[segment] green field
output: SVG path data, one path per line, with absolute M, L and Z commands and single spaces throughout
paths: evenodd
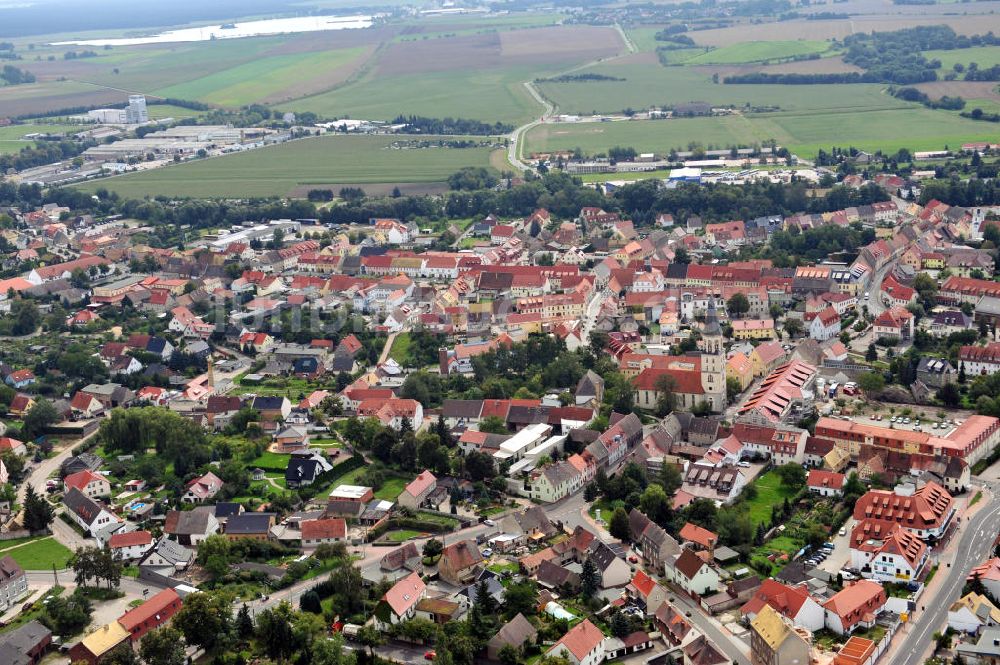
M 710 74 L 691 67 L 665 67 L 659 64 L 616 64 L 610 63 L 586 69 L 580 72 L 601 74 L 626 79 L 622 81 L 545 82 L 537 84 L 540 92 L 557 105 L 562 113 L 618 112 L 626 108 L 641 109 L 654 105 L 671 106 L 680 103 L 697 101 L 738 107 L 777 108 L 783 111 L 830 110 L 856 111 L 891 108 L 905 108 L 912 106 L 882 93 L 882 86 L 874 84 L 828 85 L 730 85 L 713 83 Z
M 755 526 L 759 524 L 770 524 L 772 516 L 771 510 L 773 506 L 783 503 L 784 499 L 794 496 L 795 492 L 781 484 L 780 476 L 773 470 L 759 476 L 753 483 L 757 490 L 757 498 L 747 502 L 751 519 Z
M 51 570 L 54 565 L 56 569 L 64 569 L 72 555 L 71 551 L 50 536 L 46 536 L 30 543 L 4 551 L 4 556 L 10 556 L 23 568 L 27 570 Z
M 262 58 L 186 82 L 158 90 L 154 93 L 160 96 L 195 100 L 223 106 L 241 106 L 265 99 L 288 90 L 303 73 L 324 71 L 344 66 L 361 56 L 367 50 L 361 47 L 310 53 L 289 54 Z
M 127 197 L 164 196 L 217 197 L 288 196 L 298 186 L 338 184 L 441 182 L 460 168 L 468 166 L 488 167 L 490 150 L 486 148 L 453 149 L 449 148 L 395 149 L 387 147 L 394 142 L 409 140 L 402 136 L 330 136 L 299 140 L 257 150 L 187 163 L 145 172 L 89 182 L 80 188 L 91 191 L 103 187 Z
M 847 113 L 835 111 L 823 112 L 758 114 L 651 121 L 557 124 L 542 125 L 531 130 L 526 137 L 526 153 L 579 148 L 588 153 L 603 152 L 614 146 L 631 146 L 642 152 L 666 153 L 673 149 L 684 149 L 694 140 L 708 148 L 724 148 L 736 145 L 750 145 L 772 139 L 804 158 L 814 156 L 820 148 L 849 144 L 862 149 L 894 151 L 904 147 L 914 150 L 931 150 L 973 141 L 994 139 L 996 130 L 987 123 L 972 121 L 953 114 L 912 106 L 908 108 Z
M 794 41 L 745 42 L 715 49 L 698 56 L 687 59 L 685 64 L 734 64 L 755 63 L 776 60 L 783 60 L 806 55 L 823 53 L 829 49 L 829 43 L 821 41 L 798 40 Z
M 942 74 L 952 69 L 955 64 L 960 64 L 967 66 L 973 62 L 977 63 L 980 69 L 987 69 L 996 65 L 1000 65 L 1000 46 L 984 46 L 965 49 L 938 50 L 925 51 L 921 53 L 929 60 L 939 59 L 942 64 Z
M 147 106 L 150 119 L 174 118 L 178 120 L 193 117 L 197 117 L 204 114 L 204 111 L 199 111 L 183 107 L 165 104 L 151 104 Z
M 382 500 L 395 501 L 409 482 L 407 479 L 399 477 L 388 477 L 384 482 L 380 488 L 374 492 L 375 497 Z
M 286 106 L 295 111 L 311 111 L 324 116 L 342 116 L 367 119 L 391 120 L 400 115 L 421 115 L 431 117 L 460 117 L 492 122 L 522 123 L 537 115 L 541 109 L 523 87 L 523 82 L 546 74 L 535 68 L 512 67 L 499 69 L 475 69 L 425 73 L 419 75 L 376 77 L 348 84 L 332 91 L 298 100 Z
M 84 128 L 79 125 L 57 124 L 25 124 L 0 127 L 0 153 L 12 153 L 20 151 L 22 148 L 34 145 L 33 141 L 23 139 L 24 135 L 35 133 L 61 133 L 73 131 L 79 131 Z

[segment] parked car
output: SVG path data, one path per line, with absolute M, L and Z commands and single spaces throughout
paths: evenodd
M 492 557 L 493 553 L 492 549 L 488 548 L 484 548 L 481 553 L 484 558 Z
M 846 527 L 842 527 L 839 531 L 839 535 L 841 536 L 845 536 L 847 533 Z
M 436 652 L 433 650 L 429 650 L 424 653 L 424 658 L 429 661 L 433 661 L 436 657 Z
M 483 524 L 490 527 L 495 527 L 496 525 L 495 521 L 492 520 L 487 518 L 483 520 Z

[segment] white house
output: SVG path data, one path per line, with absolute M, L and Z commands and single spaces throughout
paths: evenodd
M 140 559 L 153 548 L 152 534 L 148 531 L 132 531 L 112 535 L 108 542 L 108 546 L 115 558 L 120 561 L 128 561 Z
M 414 618 L 417 603 L 426 596 L 426 585 L 417 573 L 413 573 L 398 582 L 384 594 L 374 611 L 376 623 L 380 628 L 385 629 L 389 626 Z
M 911 580 L 917 578 L 927 564 L 929 554 L 927 546 L 922 539 L 912 532 L 898 524 L 887 525 L 873 520 L 861 520 L 851 532 L 850 549 L 852 566 L 861 571 L 864 577 L 882 582 L 898 582 Z
M 583 482 L 582 475 L 572 464 L 564 460 L 546 466 L 541 470 L 532 474 L 529 482 L 530 486 L 529 497 L 546 503 L 553 503 L 579 490 Z
M 823 341 L 837 337 L 840 333 L 841 322 L 840 321 L 840 316 L 832 306 L 828 306 L 817 314 L 810 324 L 809 329 L 809 334 L 811 338 L 819 341 Z
M 117 516 L 75 488 L 70 488 L 68 492 L 64 495 L 63 502 L 67 509 L 67 514 L 89 534 L 95 538 L 101 548 L 111 536 L 125 524 Z
M 424 470 L 412 481 L 407 485 L 399 496 L 397 500 L 400 506 L 415 510 L 419 509 L 427 498 L 437 487 L 436 477 L 428 470 Z
M 26 574 L 20 566 L 10 555 L 0 558 L 0 611 L 5 611 L 14 606 L 28 594 L 28 583 Z
M 826 497 L 839 496 L 843 495 L 843 487 L 845 480 L 844 474 L 817 469 L 811 469 L 808 474 L 807 481 L 807 487 L 810 492 Z
M 585 620 L 571 629 L 546 652 L 546 656 L 564 657 L 573 665 L 597 665 L 604 661 L 605 655 L 604 649 L 605 635 L 589 619 Z
M 994 627 L 1000 625 L 1000 612 L 986 596 L 971 592 L 955 602 L 949 609 L 948 616 L 948 626 L 954 630 L 973 635 L 978 634 L 983 627 Z
M 772 578 L 763 581 L 752 597 L 740 609 L 742 616 L 749 621 L 753 620 L 765 604 L 771 607 L 790 620 L 796 626 L 814 632 L 821 630 L 825 627 L 825 609 L 810 596 L 809 587 L 803 583 L 795 586 L 790 586 Z
M 692 549 L 682 548 L 681 553 L 674 562 L 673 567 L 667 566 L 667 573 L 672 576 L 674 582 L 688 593 L 696 596 L 711 595 L 717 591 L 721 579 L 717 570 L 699 557 Z
M 94 499 L 104 497 L 110 497 L 111 493 L 111 486 L 109 481 L 102 475 L 89 470 L 85 470 L 68 475 L 64 480 L 64 491 L 68 492 L 70 488 L 75 488 L 89 498 Z

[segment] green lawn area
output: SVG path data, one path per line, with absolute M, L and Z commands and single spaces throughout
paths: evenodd
M 409 332 L 401 332 L 395 338 L 389 353 L 389 357 L 393 359 L 402 366 L 409 360 L 409 352 L 412 341 Z
M 714 49 L 703 54 L 686 59 L 684 64 L 730 64 L 753 63 L 794 58 L 800 56 L 823 53 L 830 49 L 830 44 L 823 41 L 809 41 L 805 40 L 779 41 L 764 41 L 746 42 Z
M 755 525 L 762 523 L 766 525 L 770 523 L 772 506 L 783 503 L 784 499 L 794 497 L 795 491 L 782 485 L 779 475 L 774 469 L 757 478 L 753 483 L 757 490 L 757 496 L 751 501 L 747 502 L 751 519 Z
M 34 146 L 34 141 L 23 139 L 25 135 L 36 133 L 44 133 L 61 134 L 67 132 L 73 132 L 82 130 L 83 126 L 68 124 L 25 124 L 0 127 L 0 153 L 15 153 L 26 147 Z
M 173 118 L 178 120 L 202 115 L 206 112 L 173 105 L 163 104 L 152 104 L 147 107 L 150 118 L 152 119 Z
M 72 555 L 71 551 L 50 536 L 37 539 L 32 543 L 8 550 L 3 553 L 12 557 L 24 570 L 49 570 L 54 566 L 58 569 L 64 569 Z
M 290 455 L 266 451 L 248 464 L 248 469 L 252 471 L 254 468 L 259 467 L 277 469 L 283 469 L 287 467 L 288 462 Z
M 380 488 L 374 492 L 375 497 L 382 500 L 395 501 L 406 486 L 411 481 L 401 477 L 388 477 L 384 482 Z
M 297 188 L 312 185 L 425 182 L 439 182 L 465 166 L 489 167 L 490 149 L 485 147 L 463 148 L 434 147 L 401 149 L 390 147 L 394 143 L 428 139 L 431 137 L 328 135 L 298 140 L 245 152 L 189 162 L 144 172 L 97 180 L 80 186 L 83 190 L 92 191 L 103 187 L 127 197 L 142 197 L 155 195 L 205 197 L 287 196 Z M 263 394 L 269 390 L 255 386 L 253 390 Z M 297 397 L 298 391 L 292 386 L 292 395 Z
M 394 530 L 386 533 L 384 538 L 392 542 L 401 543 L 411 539 L 419 537 L 424 534 L 421 532 L 410 530 Z
M 9 540 L 0 541 L 0 552 L 32 541 L 37 539 L 37 537 L 26 537 L 22 538 L 17 538 Z
M 417 513 L 416 517 L 421 520 L 433 522 L 443 525 L 453 527 L 458 526 L 459 522 L 457 519 L 423 511 Z
M 517 563 L 509 562 L 504 563 L 498 563 L 487 566 L 490 571 L 497 573 L 509 572 L 516 573 L 519 571 L 519 567 Z
M 331 487 L 335 488 L 340 485 L 355 485 L 359 484 L 360 479 L 367 469 L 367 467 L 363 466 L 352 470 L 334 479 L 331 483 Z

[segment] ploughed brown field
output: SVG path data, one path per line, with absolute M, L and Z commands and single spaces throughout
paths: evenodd
M 944 96 L 960 96 L 967 100 L 972 99 L 991 99 L 1000 101 L 1000 95 L 997 91 L 997 82 L 957 81 L 933 81 L 935 82 L 922 83 L 914 86 L 933 99 L 939 99 Z

